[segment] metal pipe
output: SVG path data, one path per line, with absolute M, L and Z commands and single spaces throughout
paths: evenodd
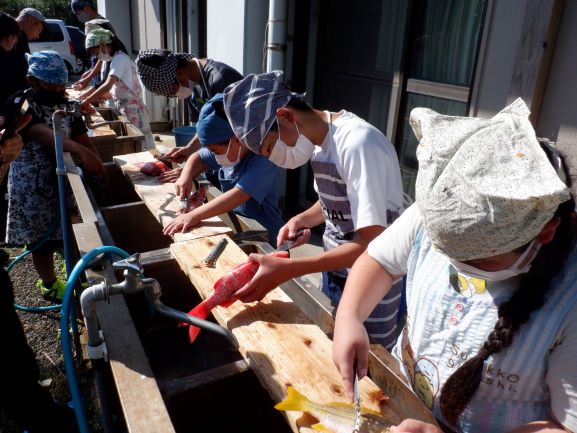
M 166 306 L 158 299 L 153 299 L 152 302 L 157 311 L 161 314 L 179 321 L 187 323 L 217 334 L 228 340 L 230 345 L 236 350 L 238 350 L 239 346 L 237 339 L 228 329 L 214 323 L 191 316 L 179 311 Z
M 269 12 L 266 50 L 266 71 L 269 72 L 275 70 L 285 70 L 286 37 L 287 17 L 287 0 L 269 0 Z
M 67 114 L 65 110 L 57 110 L 52 115 L 55 146 L 56 160 L 56 173 L 58 177 L 58 182 L 60 211 L 63 239 L 66 271 L 68 278 L 73 267 L 68 227 L 68 211 L 67 207 L 66 180 L 66 169 L 64 164 L 63 149 L 64 134 L 62 121 Z
M 106 281 L 86 288 L 80 296 L 80 303 L 88 336 L 88 346 L 94 348 L 100 347 L 103 343 L 99 330 L 96 309 L 96 302 L 100 300 L 105 300 L 108 296 L 107 294 Z M 90 353 L 89 349 L 90 357 L 92 359 L 104 358 L 104 353 L 100 356 L 92 356 L 97 354 L 95 353 Z

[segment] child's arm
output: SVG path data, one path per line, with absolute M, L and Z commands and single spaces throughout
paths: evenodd
M 100 72 L 103 61 L 99 60 L 92 69 L 84 73 L 79 81 L 74 84 L 74 90 L 83 90 L 94 77 Z
M 116 76 L 109 75 L 104 83 L 99 87 L 89 92 L 88 94 L 81 97 L 81 104 L 85 104 L 97 99 L 101 96 L 110 91 L 114 85 L 118 80 Z
M 104 169 L 100 158 L 92 150 L 76 141 L 64 136 L 63 141 L 63 149 L 65 152 L 69 152 L 79 157 L 81 159 L 87 174 L 104 176 Z M 55 147 L 53 130 L 44 124 L 39 123 L 31 127 L 30 128 L 28 133 L 30 138 L 41 143 L 53 151 Z

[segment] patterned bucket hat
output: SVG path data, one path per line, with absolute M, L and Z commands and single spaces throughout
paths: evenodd
M 224 92 L 224 106 L 226 114 L 237 138 L 253 152 L 259 155 L 261 143 L 275 121 L 277 109 L 286 106 L 292 98 L 304 99 L 304 94 L 294 93 L 282 84 L 283 72 L 279 70 L 257 75 L 252 74 L 239 81 L 228 86 Z
M 28 74 L 44 82 L 57 85 L 66 84 L 68 80 L 68 72 L 64 61 L 58 53 L 54 51 L 41 51 L 30 54 L 26 53 L 26 57 L 28 64 Z
M 436 248 L 451 258 L 462 261 L 489 257 L 509 252 L 528 243 L 538 235 L 544 226 L 553 216 L 559 204 L 570 198 L 569 190 L 559 177 L 539 143 L 529 119 L 529 109 L 521 98 L 490 119 L 446 116 L 426 108 L 416 108 L 411 111 L 410 122 L 416 136 L 420 141 L 417 151 L 419 166 L 416 188 L 416 199 L 428 234 Z

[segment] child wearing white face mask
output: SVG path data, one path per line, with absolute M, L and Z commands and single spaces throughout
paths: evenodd
M 417 149 L 419 168 L 416 187 L 416 202 L 385 232 L 373 241 L 352 268 L 336 319 L 332 357 L 343 376 L 347 393 L 351 396 L 353 383 L 349 373 L 356 358 L 362 376 L 367 368 L 368 341 L 360 323 L 395 279 L 405 274 L 407 279 L 407 322 L 392 353 L 398 359 L 407 382 L 433 412 L 443 429 L 413 420 L 404 420 L 394 431 L 411 433 L 430 432 L 496 433 L 507 432 L 554 432 L 577 431 L 577 377 L 574 364 L 577 351 L 577 250 L 575 240 L 575 204 L 567 187 L 560 157 L 552 145 L 538 142 L 529 119 L 529 110 L 520 98 L 491 119 L 445 116 L 423 107 L 411 111 L 410 123 L 420 143 Z
M 224 63 L 208 58 L 196 58 L 193 54 L 173 52 L 165 49 L 141 50 L 136 60 L 138 73 L 145 87 L 153 93 L 168 97 L 181 99 L 188 107 L 189 122 L 196 122 L 204 103 L 217 94 L 222 92 L 228 85 L 242 79 L 242 75 L 232 67 Z M 183 162 L 201 146 L 197 134 L 186 146 L 174 148 L 166 155 L 176 162 Z
M 204 220 L 231 211 L 256 220 L 267 229 L 270 243 L 274 246 L 279 229 L 284 223 L 278 204 L 278 168 L 266 158 L 253 154 L 236 139 L 224 112 L 222 104 L 222 94 L 218 94 L 206 103 L 201 110 L 197 126 L 197 133 L 202 146 L 200 150 L 192 154 L 175 184 L 177 194 L 182 200 L 190 195 L 194 179 L 207 170 L 217 170 L 218 178 L 223 194 L 188 213 L 179 216 L 165 226 L 164 233 L 168 235 L 188 231 Z M 161 180 L 170 181 L 170 176 L 160 176 Z
M 109 91 L 115 108 L 143 133 L 145 140 L 141 150 L 153 149 L 155 146 L 148 118 L 148 110 L 143 100 L 135 63 L 117 46 L 113 33 L 105 29 L 95 27 L 86 36 L 85 44 L 88 51 L 99 59 L 110 64 L 106 80 L 101 86 L 82 95 L 81 100 L 84 109 L 90 111 L 89 103 L 106 96 Z
M 251 75 L 225 89 L 225 109 L 236 135 L 252 152 L 268 157 L 270 161 L 283 168 L 294 169 L 310 161 L 315 180 L 315 189 L 318 193 L 318 201 L 307 210 L 293 217 L 281 228 L 277 241 L 278 245 L 293 236 L 300 229 L 306 229 L 325 224 L 323 239 L 324 252 L 314 256 L 288 260 L 259 255 L 250 257 L 260 264 L 259 273 L 237 294 L 242 301 L 248 302 L 260 299 L 270 290 L 288 279 L 316 272 L 323 272 L 322 290 L 334 306 L 338 306 L 350 267 L 371 241 L 399 216 L 403 209 L 403 196 L 399 165 L 395 151 L 389 140 L 376 128 L 352 113 L 343 110 L 337 113 L 313 109 L 304 102 L 304 95 L 293 93 L 283 85 L 281 70 L 266 74 Z M 387 347 L 395 340 L 402 285 L 401 281 L 374 312 L 366 324 L 373 341 Z

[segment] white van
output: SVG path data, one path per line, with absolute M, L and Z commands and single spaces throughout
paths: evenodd
M 49 50 L 57 52 L 64 60 L 70 72 L 77 74 L 82 72 L 86 67 L 81 58 L 75 55 L 72 41 L 65 24 L 62 20 L 54 19 L 46 19 L 45 26 L 38 39 L 29 42 L 29 46 L 31 53 L 35 52 Z

